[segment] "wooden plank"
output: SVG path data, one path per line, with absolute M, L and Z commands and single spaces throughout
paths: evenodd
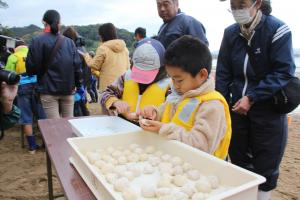
M 53 166 L 57 173 L 60 182 L 65 194 L 66 198 L 72 200 L 95 200 L 96 198 L 80 176 L 74 167 L 70 164 L 69 160 L 71 148 L 65 139 L 75 136 L 70 125 L 66 119 L 47 119 L 45 120 L 39 120 L 38 124 L 45 143 L 46 148 L 49 154 Z

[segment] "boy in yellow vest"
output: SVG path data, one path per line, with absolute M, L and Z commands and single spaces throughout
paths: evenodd
M 163 58 L 165 50 L 162 44 L 157 40 L 146 38 L 148 39 L 141 40 L 138 45 L 133 54 L 132 61 L 132 68 L 120 77 L 102 93 L 101 104 L 108 110 L 110 114 L 116 113 L 128 120 L 132 122 L 138 123 L 139 117 L 137 113 L 145 106 L 150 105 L 154 105 L 158 106 L 164 102 L 170 88 L 171 80 L 166 77 L 166 73 L 163 61 Z
M 172 43 L 165 52 L 165 64 L 168 75 L 173 79 L 172 92 L 167 98 L 166 102 L 158 108 L 154 106 L 148 106 L 142 109 L 139 114 L 145 119 L 140 120 L 141 127 L 146 130 L 156 132 L 160 135 L 173 140 L 177 140 L 199 149 L 222 159 L 226 159 L 231 136 L 231 122 L 229 110 L 227 103 L 221 94 L 215 91 L 215 86 L 213 78 L 209 77 L 212 63 L 212 58 L 209 50 L 207 46 L 199 40 L 190 36 L 183 36 Z

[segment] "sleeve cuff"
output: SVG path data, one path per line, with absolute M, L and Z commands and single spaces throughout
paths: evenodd
M 116 97 L 112 96 L 113 97 L 109 97 L 107 101 L 105 102 L 105 106 L 107 110 L 109 110 L 113 104 L 115 102 L 119 100 L 121 100 Z
M 257 95 L 253 92 L 252 93 L 246 94 L 246 95 L 252 103 L 254 103 L 258 101 L 258 99 Z

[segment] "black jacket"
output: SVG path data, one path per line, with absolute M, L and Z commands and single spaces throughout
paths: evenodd
M 71 39 L 62 36 L 63 38 L 60 47 L 54 57 L 50 63 L 46 72 L 45 72 L 45 63 L 51 52 L 54 47 L 58 34 L 55 35 L 50 33 L 44 33 L 34 38 L 33 38 L 31 43 L 29 47 L 29 52 L 26 61 L 26 69 L 27 73 L 33 75 L 37 75 L 38 79 L 38 89 L 41 94 L 60 95 L 71 95 L 76 87 L 80 87 L 82 81 L 81 78 L 81 61 L 78 53 L 74 43 Z

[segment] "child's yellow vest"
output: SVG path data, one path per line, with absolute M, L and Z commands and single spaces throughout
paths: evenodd
M 139 95 L 139 88 L 138 83 L 137 83 L 131 79 L 131 71 L 127 71 L 125 75 L 124 86 L 123 94 L 122 96 L 122 100 L 127 102 L 130 106 L 131 112 L 136 112 L 142 108 L 148 105 L 151 105 L 158 106 L 165 102 L 165 97 L 167 92 L 170 87 L 170 79 L 165 79 L 161 80 L 156 83 L 152 84 L 146 89 L 142 95 Z
M 216 91 L 215 91 L 193 98 L 187 98 L 180 102 L 173 117 L 170 119 L 170 114 L 172 106 L 170 103 L 167 104 L 163 113 L 161 121 L 165 123 L 173 122 L 174 123 L 185 128 L 188 132 L 192 129 L 194 124 L 196 114 L 200 106 L 203 102 L 214 100 L 218 100 L 223 103 L 225 113 L 226 121 L 226 132 L 222 140 L 217 149 L 214 153 L 214 156 L 219 157 L 217 158 L 225 159 L 228 153 L 229 146 L 231 137 L 231 121 L 229 109 L 228 105 L 226 101 L 222 95 Z
M 19 49 L 14 53 L 14 57 L 15 55 L 17 59 L 16 68 L 15 70 L 17 74 L 21 74 L 27 71 L 26 70 L 25 64 L 28 51 L 28 48 L 27 47 L 23 47 Z

